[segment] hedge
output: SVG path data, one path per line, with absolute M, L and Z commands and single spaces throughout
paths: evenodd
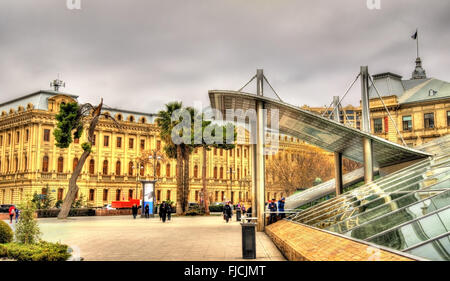
M 65 261 L 71 256 L 68 252 L 68 246 L 63 244 L 57 243 L 53 243 L 41 241 L 40 243 L 36 244 L 28 244 L 14 243 L 0 244 L 0 257 L 5 257 L 19 261 Z
M 11 228 L 8 224 L 1 220 L 0 221 L 0 244 L 12 242 L 14 234 Z
M 75 208 L 70 210 L 69 215 L 70 216 L 95 216 L 95 211 L 94 209 L 86 208 Z M 37 215 L 38 218 L 42 218 L 57 217 L 60 211 L 60 209 L 40 209 L 36 211 Z

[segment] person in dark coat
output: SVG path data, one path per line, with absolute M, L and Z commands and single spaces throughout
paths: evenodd
M 166 219 L 166 213 L 167 205 L 164 201 L 163 203 L 161 203 L 159 210 L 162 222 L 165 223 Z
M 232 209 L 230 203 L 231 202 L 227 202 L 227 204 L 225 205 L 223 210 L 224 218 L 226 221 L 228 223 L 232 216 Z
M 171 220 L 171 214 L 173 209 L 171 204 L 169 203 L 167 203 L 166 211 L 167 215 L 168 222 L 169 221 Z
M 274 199 L 272 199 L 272 203 L 271 201 L 268 205 L 269 212 L 270 210 L 269 224 L 276 222 L 277 208 L 276 200 Z
M 278 210 L 280 213 L 280 218 L 283 219 L 285 218 L 284 208 L 285 204 L 285 199 L 283 196 L 278 202 Z
M 149 218 L 149 204 L 146 204 L 144 208 L 145 218 Z
M 136 219 L 137 214 L 138 212 L 138 208 L 136 204 L 133 204 L 132 209 L 132 214 L 134 219 Z

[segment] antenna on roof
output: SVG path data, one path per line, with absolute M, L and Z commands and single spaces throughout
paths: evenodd
M 57 77 L 58 78 L 54 80 L 49 84 L 51 85 L 49 86 L 54 88 L 54 91 L 58 92 L 60 87 L 65 87 L 65 82 L 63 82 L 63 81 L 59 79 L 60 75 L 58 72 Z

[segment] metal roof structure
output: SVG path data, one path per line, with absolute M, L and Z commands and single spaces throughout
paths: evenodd
M 256 102 L 260 101 L 264 103 L 264 108 L 267 109 L 267 127 L 272 127 L 270 115 L 272 110 L 279 110 L 279 129 L 280 133 L 293 136 L 326 150 L 333 152 L 340 152 L 345 157 L 359 162 L 363 162 L 363 139 L 367 138 L 372 141 L 375 166 L 382 167 L 413 160 L 424 158 L 430 156 L 428 153 L 402 146 L 353 128 L 344 125 L 336 121 L 331 120 L 281 101 L 262 96 L 237 91 L 221 90 L 209 90 L 209 96 L 212 107 L 220 111 L 225 115 L 227 109 L 241 109 L 245 111 L 256 107 Z
M 423 258 L 431 260 L 450 260 L 450 136 L 445 136 L 424 145 L 419 149 L 432 153 L 436 156 L 428 158 L 334 198 L 316 205 L 288 218 L 294 222 L 334 232 L 358 240 L 414 255 Z

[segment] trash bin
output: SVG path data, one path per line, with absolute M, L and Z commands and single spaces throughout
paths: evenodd
M 256 250 L 255 231 L 256 223 L 241 223 L 242 229 L 242 255 L 243 259 L 256 259 Z
M 236 219 L 237 221 L 241 221 L 241 208 L 236 208 Z

